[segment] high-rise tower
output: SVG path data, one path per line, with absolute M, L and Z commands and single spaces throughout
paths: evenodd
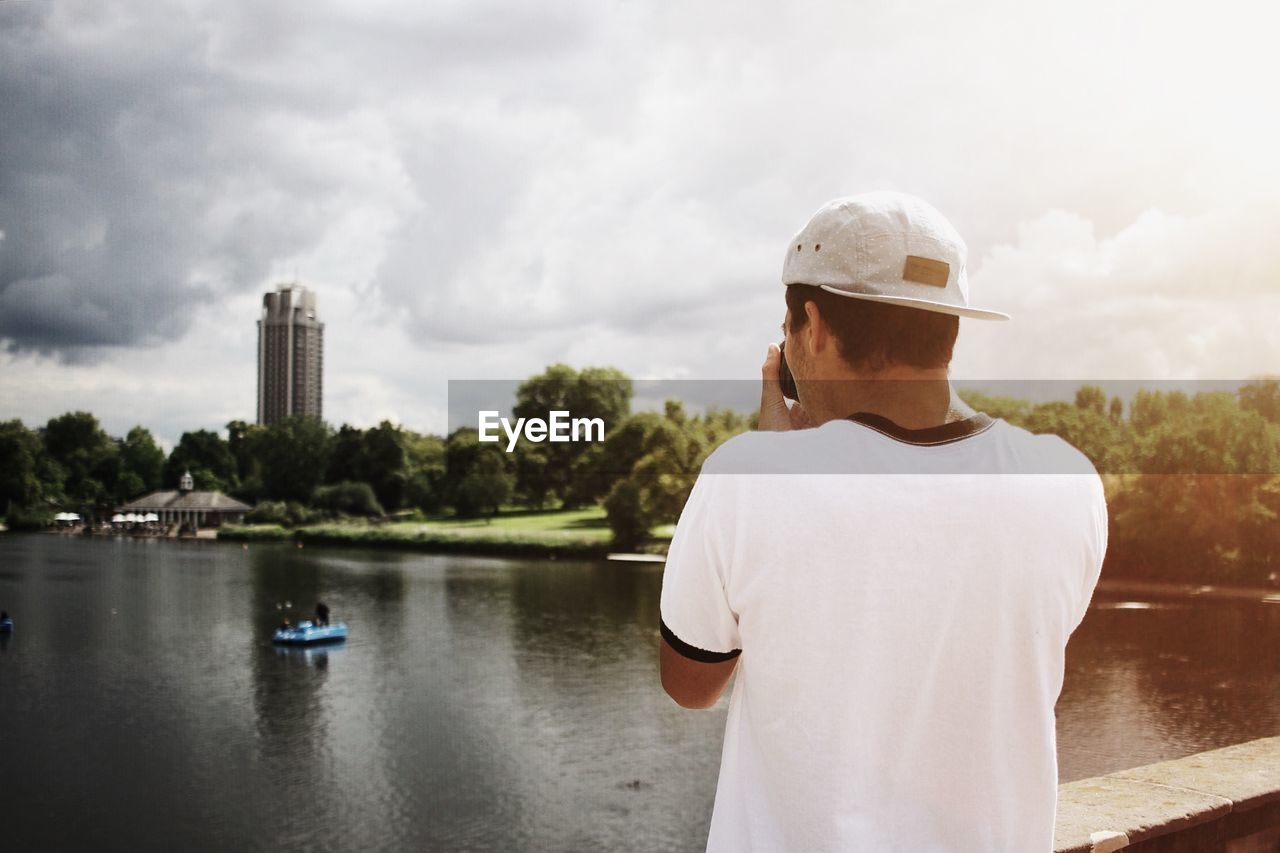
M 315 293 L 295 283 L 276 286 L 276 291 L 264 295 L 262 315 L 258 322 L 258 424 L 270 425 L 290 415 L 299 414 L 321 418 L 322 407 L 323 324 L 316 319 Z

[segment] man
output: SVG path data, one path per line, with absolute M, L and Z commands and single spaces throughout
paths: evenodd
M 948 368 L 960 316 L 1006 320 L 1006 315 L 969 306 L 964 243 L 939 212 L 918 199 L 893 192 L 834 200 L 819 211 L 788 246 L 782 277 L 786 288 L 785 351 L 800 401 L 789 409 L 780 390 L 780 351 L 770 345 L 763 369 L 760 431 L 730 439 L 707 460 L 679 521 L 668 556 L 662 589 L 661 683 L 678 704 L 695 709 L 713 706 L 735 672 L 708 848 L 713 850 L 1050 851 L 1057 790 L 1054 705 L 1062 684 L 1065 643 L 1087 609 L 1105 552 L 1107 518 L 1101 482 L 1086 458 L 1054 436 L 1036 436 L 968 408 L 949 387 Z

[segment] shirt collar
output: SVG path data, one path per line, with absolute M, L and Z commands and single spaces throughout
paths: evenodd
M 851 415 L 846 419 L 881 433 L 892 439 L 905 443 L 922 446 L 931 446 L 956 442 L 980 434 L 994 425 L 995 420 L 985 413 L 979 412 L 968 418 L 922 429 L 908 429 L 881 415 L 867 412 L 858 412 Z

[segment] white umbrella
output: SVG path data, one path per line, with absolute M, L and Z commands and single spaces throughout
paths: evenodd
M 134 513 L 126 513 L 124 520 L 129 523 L 133 523 L 139 521 L 139 517 Z
M 154 522 L 159 521 L 159 516 L 155 513 L 147 513 L 143 520 L 147 522 Z
M 126 521 L 126 517 L 124 515 L 117 513 L 112 517 L 111 521 L 114 523 L 122 523 Z
M 78 513 L 70 512 L 66 512 L 66 520 L 71 521 L 77 521 L 81 519 Z
M 55 515 L 55 521 L 63 521 L 67 520 L 67 513 L 63 512 L 60 512 Z

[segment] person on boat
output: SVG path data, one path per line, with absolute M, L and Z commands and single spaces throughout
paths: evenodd
M 314 621 L 316 626 L 328 626 L 329 622 L 329 607 L 321 601 L 317 603 L 315 610 L 315 617 Z
M 291 622 L 289 618 L 285 617 L 282 622 L 280 626 L 280 630 L 291 630 L 293 627 Z

